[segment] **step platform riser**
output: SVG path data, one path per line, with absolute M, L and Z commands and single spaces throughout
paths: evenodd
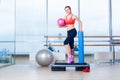
M 51 71 L 67 71 L 67 67 L 74 67 L 75 69 L 75 71 L 82 71 L 87 68 L 88 69 L 90 70 L 90 65 L 86 63 L 82 64 L 84 63 L 80 64 L 82 63 L 74 63 L 70 64 L 64 63 L 54 63 L 51 67 Z

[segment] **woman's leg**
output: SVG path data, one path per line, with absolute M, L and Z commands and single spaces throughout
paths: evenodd
M 70 41 L 69 46 L 70 44 L 71 54 L 72 60 L 74 63 L 74 38 Z
M 64 43 L 68 56 L 68 63 L 69 63 L 73 62 L 73 58 L 72 54 L 74 54 L 74 38 L 76 35 L 77 34 L 75 29 L 68 31 L 68 36 L 65 40 Z
M 71 51 L 71 55 L 74 56 L 74 37 L 69 43 Z
M 68 55 L 69 57 L 71 54 L 71 50 L 69 44 L 65 45 L 64 45 Z
M 71 55 L 74 56 L 74 49 L 71 49 Z
M 65 39 L 64 44 L 65 48 L 68 55 L 69 57 L 71 55 L 71 51 L 69 43 L 70 41 L 70 37 L 69 36 Z
M 72 38 L 68 36 L 65 40 L 64 42 L 65 50 L 66 48 L 68 58 L 67 63 L 71 63 L 73 60 L 71 56 L 71 48 L 69 44 L 69 43 L 71 39 Z

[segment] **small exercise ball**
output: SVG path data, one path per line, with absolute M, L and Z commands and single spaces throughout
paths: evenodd
M 57 21 L 58 25 L 61 26 L 61 27 L 66 25 L 65 22 L 66 21 L 62 18 L 59 18 Z
M 48 66 L 53 62 L 53 58 L 54 58 L 52 53 L 48 50 L 47 49 L 43 49 L 39 51 L 38 51 L 36 55 L 36 61 L 39 65 L 44 66 Z

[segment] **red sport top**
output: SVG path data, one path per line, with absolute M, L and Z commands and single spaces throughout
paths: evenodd
M 75 21 L 76 20 L 72 19 L 72 15 L 70 19 L 67 19 L 67 15 L 65 21 L 66 25 L 70 25 L 73 24 L 74 26 Z

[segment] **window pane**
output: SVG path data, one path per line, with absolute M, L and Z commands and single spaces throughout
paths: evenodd
M 112 0 L 112 11 L 113 17 L 112 15 L 113 21 L 112 19 L 113 23 L 113 35 L 118 36 L 120 35 L 120 30 L 119 32 L 120 25 L 120 21 L 119 23 L 120 19 L 120 7 L 119 3 L 120 5 L 120 0 Z
M 83 26 L 85 34 L 86 35 L 90 35 L 95 36 L 95 35 L 99 36 L 102 35 L 106 36 L 104 35 L 109 35 L 109 25 L 108 21 L 109 19 L 109 15 L 108 10 L 109 10 L 108 6 L 109 8 L 108 4 L 108 0 L 81 0 L 80 5 L 80 15 L 81 19 L 83 22 Z
M 113 36 L 120 36 L 120 29 L 119 31 L 120 27 L 120 0 L 112 0 L 112 19 L 113 25 L 112 26 Z M 120 52 L 120 46 L 116 46 L 115 49 L 116 52 Z M 120 39 L 119 37 L 118 39 Z
M 83 24 L 84 35 L 87 36 L 109 36 L 109 3 L 108 1 L 110 0 L 80 0 L 80 19 L 82 20 Z M 85 53 L 91 53 L 100 52 L 109 51 L 109 46 L 85 46 Z M 108 38 L 85 38 L 85 41 L 89 41 L 90 42 L 85 42 L 85 44 L 109 44 L 108 40 L 110 39 Z M 97 41 L 99 42 L 96 42 Z
M 34 53 L 41 49 L 44 45 L 43 41 L 46 41 L 44 40 L 44 36 L 47 32 L 46 25 L 46 9 L 45 11 L 46 1 L 44 0 L 16 0 L 16 38 L 17 42 L 16 45 L 17 49 L 16 47 L 17 54 L 29 54 L 30 52 Z
M 15 14 L 14 9 L 15 9 L 14 6 L 14 0 L 1 0 L 0 7 L 0 12 L 1 10 L 0 15 L 0 41 L 13 41 L 14 39 L 14 28 L 15 30 L 14 21 L 15 19 L 14 12 Z
M 14 53 L 15 55 L 15 0 L 0 0 L 0 63 L 3 63 L 1 64 L 6 63 L 4 64 L 9 63 L 14 63 L 15 59 L 13 56 Z

